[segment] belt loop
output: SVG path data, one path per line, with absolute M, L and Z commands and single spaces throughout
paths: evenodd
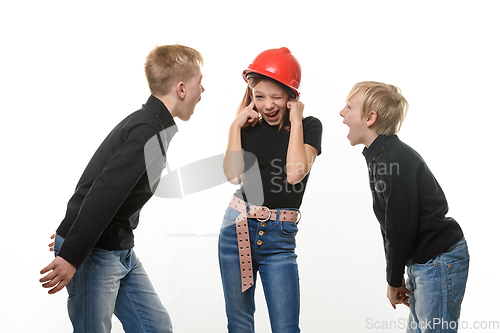
M 274 223 L 275 227 L 278 227 L 280 222 L 279 217 L 280 219 L 280 210 L 278 207 L 276 210 L 276 215 Z

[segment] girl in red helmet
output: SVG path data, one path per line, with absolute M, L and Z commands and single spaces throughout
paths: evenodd
M 313 117 L 303 117 L 304 104 L 298 100 L 301 75 L 300 64 L 287 48 L 267 50 L 258 55 L 250 66 L 243 73 L 243 77 L 248 84 L 244 97 L 229 131 L 229 138 L 225 158 L 224 169 L 229 182 L 241 185 L 232 198 L 224 216 L 219 238 L 219 261 L 226 305 L 229 332 L 254 332 L 254 301 L 255 283 L 259 272 L 268 307 L 272 331 L 292 333 L 299 332 L 299 278 L 295 250 L 295 236 L 298 230 L 297 225 L 301 217 L 299 210 L 311 168 L 316 158 L 321 152 L 322 125 L 318 119 Z

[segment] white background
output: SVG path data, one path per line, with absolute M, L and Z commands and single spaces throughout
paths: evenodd
M 385 263 L 379 226 L 373 214 L 366 167 L 360 146 L 352 148 L 346 138 L 348 130 L 338 114 L 352 85 L 365 79 L 397 84 L 411 105 L 399 136 L 422 155 L 447 194 L 451 215 L 462 225 L 471 251 L 470 275 L 461 318 L 471 327 L 477 321 L 500 321 L 496 279 L 498 271 L 498 166 L 497 149 L 499 84 L 498 9 L 495 1 L 245 1 L 210 1 L 110 1 L 18 1 L 0 5 L 1 19 L 0 88 L 2 163 L 2 243 L 0 332 L 69 332 L 72 328 L 66 312 L 66 291 L 50 296 L 38 284 L 39 273 L 53 258 L 47 247 L 49 238 L 63 218 L 67 202 L 88 160 L 112 127 L 147 100 L 149 92 L 142 68 L 146 55 L 155 45 L 179 43 L 198 49 L 204 56 L 203 80 L 206 91 L 189 123 L 178 122 L 180 130 L 171 143 L 169 158 L 171 169 L 224 151 L 228 129 L 246 86 L 240 74 L 258 53 L 266 49 L 287 46 L 302 63 L 301 100 L 306 104 L 305 115 L 314 115 L 324 123 L 323 152 L 313 168 L 303 203 L 297 250 L 301 282 L 301 327 L 304 332 L 399 332 L 403 329 L 374 329 L 385 324 L 399 325 L 409 311 L 401 306 L 394 312 L 386 298 Z M 235 187 L 227 184 L 183 199 L 170 200 L 153 197 L 145 207 L 136 234 L 136 250 L 172 318 L 176 332 L 224 332 L 226 323 L 217 256 L 217 235 L 225 208 Z M 270 332 L 268 315 L 261 287 L 257 288 L 256 332 Z M 114 321 L 113 332 L 123 332 L 118 321 Z

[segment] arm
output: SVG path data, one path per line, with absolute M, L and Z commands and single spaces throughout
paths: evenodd
M 416 174 L 412 172 L 404 165 L 400 163 L 400 173 L 383 178 L 383 183 L 385 187 L 383 193 L 386 202 L 385 223 L 385 246 L 387 270 L 387 281 L 390 286 L 397 288 L 402 287 L 401 283 L 407 261 L 410 256 L 416 234 L 418 221 L 418 189 L 416 185 Z
M 287 154 L 286 168 L 287 176 L 287 182 L 293 185 L 299 183 L 309 172 L 313 164 L 318 153 L 317 149 L 308 144 L 304 144 L 303 126 L 302 122 L 304 105 L 302 102 L 294 101 L 289 101 L 287 106 L 290 110 L 290 118 L 291 126 L 289 144 Z
M 249 124 L 253 126 L 258 122 L 258 113 L 253 109 L 254 105 L 253 100 L 249 105 L 242 110 L 230 126 L 228 143 L 224 159 L 224 172 L 229 182 L 236 185 L 241 183 L 244 172 L 244 164 L 243 151 L 241 141 L 241 129 L 245 126 Z

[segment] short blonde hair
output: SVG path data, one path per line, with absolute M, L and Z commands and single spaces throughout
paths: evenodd
M 355 84 L 348 95 L 347 100 L 351 99 L 354 95 L 361 91 L 362 95 L 360 106 L 361 119 L 365 117 L 373 110 L 377 113 L 377 118 L 375 123 L 375 127 L 378 134 L 387 135 L 391 135 L 395 134 L 400 130 L 402 123 L 406 116 L 409 105 L 398 87 L 388 84 L 371 81 L 365 81 Z
M 199 51 L 183 45 L 176 44 L 170 45 L 156 46 L 148 55 L 144 67 L 145 73 L 151 93 L 151 94 L 159 96 L 167 94 L 171 87 L 179 81 L 188 80 L 194 75 L 194 69 L 198 66 L 203 65 L 203 59 Z

